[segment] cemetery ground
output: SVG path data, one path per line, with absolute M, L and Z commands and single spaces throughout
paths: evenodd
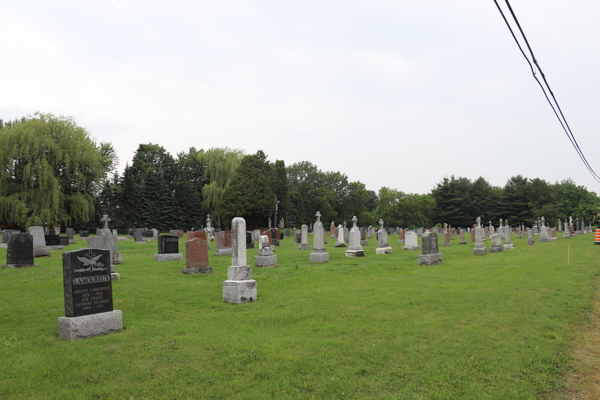
M 471 243 L 462 246 L 455 235 L 451 247 L 441 246 L 443 265 L 418 266 L 419 251 L 404 251 L 395 234 L 388 238 L 394 254 L 375 255 L 376 239 L 370 239 L 363 258 L 347 258 L 328 233 L 329 263 L 308 263 L 309 251 L 299 251 L 288 237 L 276 248 L 277 268 L 267 269 L 253 268 L 253 278 L 257 280 L 258 302 L 236 305 L 222 302 L 222 288 L 232 256 L 214 257 L 215 243 L 210 244 L 209 261 L 215 272 L 207 275 L 183 275 L 184 261 L 152 262 L 156 241 L 136 245 L 131 238 L 119 243 L 125 261 L 116 267 L 122 279 L 113 283 L 114 308 L 123 311 L 125 330 L 115 334 L 71 342 L 60 340 L 56 333 L 56 318 L 64 315 L 61 251 L 52 251 L 52 257 L 36 259 L 41 267 L 0 270 L 0 398 L 13 399 L 261 399 L 265 398 L 370 399 L 486 399 L 578 398 L 576 391 L 589 391 L 588 379 L 598 371 L 598 359 L 586 360 L 596 348 L 585 349 L 588 335 L 594 335 L 592 317 L 600 273 L 600 264 L 591 234 L 531 246 L 513 235 L 514 250 L 473 257 Z M 253 266 L 256 249 L 248 249 L 248 263 Z M 571 265 L 567 265 L 567 245 L 572 244 Z M 86 247 L 80 240 L 65 251 Z M 0 249 L 0 259 L 6 260 L 6 249 Z

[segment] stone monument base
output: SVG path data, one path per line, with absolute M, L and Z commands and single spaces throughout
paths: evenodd
M 120 281 L 120 274 L 115 272 L 112 272 L 111 275 L 111 281 Z
M 183 268 L 182 271 L 185 274 L 205 274 L 214 272 L 212 266 L 209 266 L 205 267 L 199 267 Z
M 61 317 L 57 318 L 58 335 L 61 339 L 68 340 L 77 340 L 117 332 L 123 330 L 123 318 L 121 310 L 113 310 L 113 311 L 77 317 Z
M 0 243 L 0 248 L 7 248 L 8 244 L 6 243 Z
M 153 256 L 153 260 L 156 261 L 168 261 L 179 260 L 183 260 L 183 253 L 172 253 L 170 254 L 154 254 Z
M 69 239 L 69 244 L 76 244 L 76 239 Z
M 223 301 L 237 304 L 255 301 L 257 300 L 257 289 L 255 280 L 227 280 L 223 282 Z
M 404 246 L 403 249 L 406 250 L 419 250 L 422 248 L 418 245 L 414 246 Z
M 368 240 L 361 240 L 360 243 L 361 246 L 368 246 Z
M 221 256 L 232 255 L 232 248 L 223 248 L 219 249 L 216 249 L 216 252 L 212 254 L 216 256 Z
M 472 251 L 473 255 L 486 255 L 486 251 L 485 247 L 480 247 L 482 248 L 473 248 Z
M 459 244 L 463 245 L 464 243 L 466 246 L 467 242 L 465 239 L 464 241 L 460 241 Z
M 301 250 L 309 250 L 308 244 L 300 244 L 299 246 L 298 244 L 298 249 Z
M 89 237 L 80 237 L 80 240 L 83 241 L 87 241 Z
M 118 236 L 117 239 L 119 241 L 128 241 L 128 237 L 124 236 Z
M 51 253 L 49 249 L 45 247 L 41 248 L 34 248 L 33 251 L 33 256 L 36 258 L 47 257 L 51 257 Z
M 345 256 L 348 257 L 360 257 L 364 256 L 364 250 L 348 250 L 345 252 Z
M 39 264 L 8 264 L 0 266 L 0 268 L 20 268 L 35 267 L 39 267 Z
M 539 240 L 541 241 L 539 242 L 548 243 L 552 241 L 550 238 L 543 238 Z
M 313 251 L 309 256 L 309 261 L 312 262 L 328 262 L 328 253 L 323 251 L 324 252 L 317 252 Z
M 443 255 L 440 253 L 435 253 L 431 254 L 421 254 L 419 257 L 419 265 L 435 265 L 443 263 Z
M 514 245 L 512 244 L 504 244 L 503 247 L 505 250 L 510 250 L 514 249 Z
M 275 255 L 269 255 L 265 256 L 255 256 L 255 262 L 257 267 L 266 268 L 271 268 L 276 267 L 277 261 L 277 256 Z
M 500 252 L 504 251 L 504 247 L 502 245 L 500 246 L 492 246 L 487 248 L 487 251 L 490 252 Z
M 392 254 L 392 248 L 390 247 L 385 247 L 379 248 L 380 247 L 376 248 L 376 254 Z
M 64 245 L 50 245 L 52 246 L 47 246 L 45 247 L 52 251 L 53 250 L 62 250 L 64 249 Z

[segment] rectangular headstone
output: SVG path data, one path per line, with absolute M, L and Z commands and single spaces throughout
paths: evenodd
M 143 243 L 144 241 L 143 237 L 141 232 L 136 230 L 136 231 L 133 232 L 133 235 L 136 243 Z
M 18 265 L 32 265 L 34 257 L 33 252 L 33 237 L 26 233 L 18 233 L 10 236 L 10 240 L 7 249 L 7 264 Z
M 69 238 L 66 236 L 59 236 L 59 245 L 68 246 L 69 244 Z
M 431 232 L 431 233 L 424 235 L 423 236 L 423 243 L 422 254 L 432 254 L 439 253 L 439 250 L 438 237 L 436 233 Z
M 69 239 L 73 239 L 73 228 L 67 228 L 66 230 L 67 238 Z
M 178 244 L 179 242 L 179 237 L 174 235 L 160 235 L 158 238 L 158 254 L 170 254 L 179 253 L 179 248 Z
M 46 246 L 56 246 L 60 245 L 60 243 L 59 236 L 55 235 L 45 235 L 45 242 Z
M 76 317 L 112 311 L 113 307 L 112 289 L 110 263 L 110 251 L 100 249 L 83 249 L 63 253 L 63 275 L 65 310 L 65 317 Z
M 87 230 L 80 230 L 80 237 L 89 237 L 89 231 Z

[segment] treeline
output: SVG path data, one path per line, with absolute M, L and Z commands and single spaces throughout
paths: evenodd
M 560 219 L 581 217 L 588 223 L 596 222 L 600 203 L 596 194 L 570 180 L 552 184 L 540 179 L 529 179 L 519 175 L 509 179 L 503 187 L 493 187 L 482 176 L 475 181 L 455 176 L 443 178 L 429 194 L 413 194 L 386 187 L 374 192 L 358 181 L 352 182 L 340 171 L 321 171 L 316 165 L 306 161 L 286 166 L 283 160 L 270 161 L 265 153 L 246 154 L 243 150 L 225 148 L 201 149 L 192 148 L 173 156 L 158 144 L 140 144 L 132 160 L 120 174 L 115 171 L 119 161 L 111 143 L 96 143 L 85 129 L 77 126 L 72 119 L 39 113 L 24 119 L 0 124 L 0 228 L 25 228 L 32 225 L 67 226 L 77 228 L 96 228 L 103 213 L 110 215 L 112 227 L 123 231 L 132 227 L 156 228 L 161 231 L 205 227 L 207 214 L 211 215 L 214 227 L 229 228 L 232 218 L 239 216 L 246 218 L 248 229 L 267 226 L 270 217 L 275 227 L 283 216 L 286 227 L 295 228 L 315 222 L 315 212 L 320 210 L 322 223 L 328 227 L 331 222 L 351 224 L 352 216 L 358 216 L 360 226 L 378 226 L 379 219 L 384 219 L 386 227 L 412 228 L 448 224 L 457 227 L 470 227 L 478 216 L 497 225 L 500 217 L 514 225 L 522 223 L 530 225 L 541 215 L 553 225 Z M 277 208 L 277 220 L 272 219 Z

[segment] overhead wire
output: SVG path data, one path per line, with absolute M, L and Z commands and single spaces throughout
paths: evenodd
M 549 104 L 575 150 L 586 167 L 596 181 L 600 182 L 600 177 L 593 169 L 585 157 L 575 138 L 557 101 L 537 60 L 534 55 L 530 45 L 512 8 L 508 0 L 505 0 L 513 18 L 526 44 L 533 61 L 531 62 L 522 47 L 497 0 L 494 1 L 504 21 L 523 56 L 530 67 L 533 76 L 542 90 Z M 533 64 L 539 71 L 550 95 L 556 104 L 556 108 L 550 99 L 544 86 L 537 77 Z

